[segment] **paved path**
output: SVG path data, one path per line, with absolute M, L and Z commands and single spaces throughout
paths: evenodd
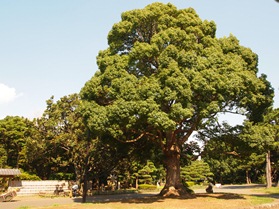
M 43 207 L 55 205 L 63 205 L 76 203 L 77 204 L 81 203 L 81 198 L 72 199 L 67 197 L 44 198 L 40 197 L 15 197 L 13 201 L 9 202 L 0 202 L 0 209 L 17 209 L 24 206 L 35 207 Z M 214 188 L 214 193 L 232 193 L 239 194 L 260 195 L 266 195 L 260 192 L 257 192 L 256 188 L 264 188 L 264 185 L 227 185 L 220 188 Z M 148 193 L 146 194 L 130 194 L 108 195 L 98 195 L 91 197 L 87 197 L 87 202 L 106 202 L 122 200 L 136 198 L 140 198 L 155 195 L 155 193 Z M 205 189 L 196 189 L 194 193 L 205 193 Z

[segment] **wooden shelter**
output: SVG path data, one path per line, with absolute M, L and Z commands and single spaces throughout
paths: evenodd
M 3 178 L 10 178 L 20 175 L 21 173 L 19 169 L 0 169 L 0 177 Z
M 6 179 L 10 179 L 21 174 L 20 170 L 18 169 L 0 169 L 0 178 L 3 178 L 4 182 Z M 15 190 L 10 190 L 12 191 L 9 191 L 5 193 L 0 194 L 0 202 L 4 202 L 11 201 L 16 195 L 17 197 L 17 194 Z M 1 184 L 0 186 L 1 188 Z M 5 189 L 4 187 L 3 189 Z

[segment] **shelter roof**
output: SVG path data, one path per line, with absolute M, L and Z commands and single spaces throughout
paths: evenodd
M 11 177 L 16 176 L 21 174 L 20 170 L 18 169 L 0 169 L 0 177 Z

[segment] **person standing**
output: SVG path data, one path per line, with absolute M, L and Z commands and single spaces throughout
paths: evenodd
M 75 183 L 72 187 L 72 192 L 73 198 L 77 197 L 77 193 L 78 189 L 79 188 L 77 184 Z

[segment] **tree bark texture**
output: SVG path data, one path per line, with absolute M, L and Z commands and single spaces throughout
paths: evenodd
M 87 179 L 88 174 L 88 170 L 87 172 L 88 169 L 85 169 L 85 171 L 83 179 L 83 183 L 82 198 L 82 203 L 85 203 L 86 201 L 88 188 L 87 181 L 88 177 Z
M 273 185 L 272 184 L 271 169 L 270 154 L 270 152 L 269 150 L 266 154 L 266 187 L 269 188 Z
M 172 148 L 167 151 L 165 151 L 165 164 L 167 173 L 166 174 L 166 182 L 164 188 L 160 191 L 160 196 L 167 197 L 171 197 L 171 196 L 175 197 L 182 196 L 189 196 L 190 194 L 187 190 L 182 183 L 180 175 L 180 158 L 181 150 L 177 145 L 173 145 Z

